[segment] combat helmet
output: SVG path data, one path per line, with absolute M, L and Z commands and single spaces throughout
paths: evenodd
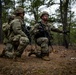
M 14 14 L 24 13 L 24 9 L 21 7 L 17 7 L 14 12 Z
M 45 11 L 44 11 L 40 13 L 40 17 L 41 19 L 43 15 L 48 15 L 49 17 L 49 13 Z

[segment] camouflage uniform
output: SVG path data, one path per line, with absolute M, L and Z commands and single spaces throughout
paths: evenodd
M 36 22 L 35 26 L 33 26 L 31 30 L 31 34 L 33 35 L 33 39 L 34 39 L 36 44 L 42 48 L 39 48 L 39 51 L 37 48 L 37 52 L 36 50 L 34 54 L 36 54 L 37 57 L 40 57 L 45 60 L 49 61 L 50 60 L 49 55 L 49 44 L 51 39 L 50 35 L 51 37 L 51 31 L 58 32 L 62 33 L 63 32 L 57 29 L 52 28 L 52 25 L 51 24 L 47 22 L 47 23 L 41 21 L 37 23 Z M 50 15 L 46 12 L 43 12 L 40 17 L 42 19 L 43 16 L 45 15 L 49 16 Z
M 8 18 L 8 22 L 7 23 L 3 23 L 2 27 L 4 39 L 3 38 L 3 42 L 5 46 L 3 49 L 2 54 L 1 53 L 0 57 L 5 57 L 3 56 L 8 57 L 7 52 L 12 52 L 13 51 L 13 47 L 11 43 L 9 42 L 9 38 L 8 38 L 10 34 L 10 23 L 15 17 L 15 15 L 11 14 L 13 15 L 9 15 Z
M 4 37 L 3 42 L 5 45 L 8 41 L 8 30 L 7 29 L 9 28 L 9 24 L 7 23 L 3 23 L 2 27 L 3 33 L 3 37 Z M 7 27 L 7 28 L 6 29 L 6 27 Z M 5 33 L 4 34 L 4 32 L 5 32 Z
M 14 45 L 14 49 L 16 50 L 15 54 L 16 52 L 18 57 L 19 55 L 21 57 L 22 54 L 27 45 L 28 45 L 29 41 L 29 40 L 27 36 L 23 30 L 21 25 L 23 25 L 24 28 L 24 26 L 23 21 L 21 24 L 20 19 L 16 18 L 18 19 L 13 19 L 15 20 L 11 23 L 12 25 L 13 31 L 11 33 L 9 37 L 10 42 Z
M 16 15 L 15 19 L 10 23 L 11 25 L 11 33 L 9 37 L 9 41 L 13 44 L 15 52 L 14 54 L 18 57 L 22 57 L 21 56 L 24 50 L 29 43 L 29 40 L 26 34 L 25 30 L 25 26 L 22 16 L 20 16 L 21 12 L 24 16 L 24 12 L 23 8 L 19 7 L 15 10 L 15 15 Z
M 4 44 L 8 43 L 9 40 L 8 37 L 10 33 L 10 23 L 15 17 L 15 15 L 11 14 L 13 15 L 9 15 L 8 18 L 8 22 L 4 23 L 3 23 L 2 27 L 3 33 L 4 38 L 3 41 Z
M 35 41 L 36 44 L 41 47 L 40 49 L 42 50 L 37 50 L 37 51 L 36 55 L 39 57 L 49 56 L 49 45 L 48 47 L 49 41 L 48 36 L 47 36 L 41 32 L 39 31 L 39 27 L 41 27 L 39 23 L 37 23 L 33 28 L 32 32 L 33 32 L 34 37 Z M 49 32 L 50 28 L 49 24 L 46 25 L 48 26 L 44 25 L 47 32 Z
M 17 57 L 21 57 L 22 54 L 27 45 L 28 45 L 29 41 L 29 40 L 26 34 L 25 33 L 25 26 L 23 18 L 24 14 L 24 9 L 20 7 L 16 8 L 14 15 L 15 14 L 16 15 L 15 19 L 11 21 L 10 26 L 11 24 L 10 30 L 10 34 L 8 38 L 9 38 L 9 42 L 11 43 L 14 50 L 12 52 L 6 51 L 8 52 L 5 52 L 7 57 L 9 57 L 13 58 L 14 56 Z

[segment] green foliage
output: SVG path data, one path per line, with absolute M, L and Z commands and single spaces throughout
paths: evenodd
M 34 15 L 34 19 L 30 20 L 26 18 L 25 17 L 25 22 L 29 23 L 31 25 L 35 25 L 33 24 L 39 20 L 39 13 L 42 12 L 38 9 L 42 6 L 45 5 L 46 7 L 51 9 L 51 6 L 55 4 L 60 4 L 58 3 L 53 2 L 56 0 L 16 0 L 16 3 L 15 0 L 2 0 L 2 23 L 3 23 L 7 21 L 7 16 L 9 15 L 9 11 L 11 8 L 11 10 L 15 9 L 15 4 L 17 4 L 19 6 L 24 7 L 25 12 L 29 14 L 27 15 L 31 15 L 29 16 Z M 68 13 L 67 16 L 67 21 L 68 25 L 66 27 L 67 30 L 70 30 L 70 37 L 69 37 L 71 42 L 74 43 L 76 43 L 76 37 L 75 39 L 76 35 L 76 21 L 75 23 L 76 19 L 74 19 L 74 12 L 71 11 L 71 6 L 75 5 L 76 1 L 76 0 L 69 0 L 68 11 L 65 12 L 66 13 L 67 12 Z M 62 25 L 62 20 L 61 15 L 62 15 L 63 17 L 64 11 L 62 14 L 60 12 L 60 6 L 55 12 L 57 13 L 50 15 L 49 20 L 50 22 L 55 23 L 61 23 Z M 54 42 L 55 44 L 59 42 L 61 45 L 63 40 L 63 35 L 55 33 L 54 32 L 54 37 L 55 41 Z M 65 7 L 64 5 L 66 4 L 63 4 L 62 6 L 62 10 L 63 12 Z M 58 29 L 62 29 L 62 27 L 61 27 Z M 62 1 L 64 0 L 60 0 Z M 43 10 L 42 8 L 41 10 Z
M 70 32 L 70 42 L 73 43 L 71 44 L 76 43 L 76 22 L 73 21 L 72 25 L 71 23 Z
M 3 3 L 2 8 L 2 23 L 3 23 L 7 21 L 7 17 L 9 14 L 9 9 L 14 9 L 15 8 L 15 4 L 13 3 L 16 3 L 12 0 L 3 0 L 2 5 Z

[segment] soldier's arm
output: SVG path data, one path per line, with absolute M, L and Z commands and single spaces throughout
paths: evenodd
M 31 32 L 34 34 L 35 34 L 39 31 L 38 28 L 38 24 L 36 24 L 31 28 Z
M 64 32 L 54 27 L 52 23 L 48 23 L 50 33 L 51 31 L 59 33 L 63 33 Z
M 64 32 L 56 28 L 51 28 L 51 31 L 60 33 L 64 33 Z
M 19 34 L 23 36 L 27 36 L 26 35 L 22 30 L 21 25 L 21 23 L 17 21 L 15 22 L 13 22 L 12 28 L 15 34 Z

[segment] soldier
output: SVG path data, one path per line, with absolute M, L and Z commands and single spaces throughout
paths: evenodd
M 11 15 L 9 15 L 8 18 L 8 22 L 4 23 L 3 23 L 2 27 L 4 39 L 3 38 L 3 42 L 5 46 L 3 50 L 1 55 L 0 56 L 0 57 L 4 57 L 6 55 L 5 52 L 6 51 L 10 51 L 11 53 L 12 49 L 12 44 L 9 43 L 9 38 L 8 38 L 10 34 L 10 23 L 13 19 L 14 21 L 15 15 L 13 14 Z
M 51 27 L 53 26 L 49 23 L 48 22 L 49 14 L 45 11 L 43 12 L 42 12 L 41 16 L 40 14 L 41 21 L 37 23 L 36 23 L 34 27 L 32 27 L 31 32 L 31 36 L 32 34 L 35 41 L 35 43 L 39 46 L 40 46 L 39 50 L 38 50 L 34 52 L 33 53 L 34 54 L 36 54 L 36 56 L 42 58 L 44 60 L 49 61 L 50 60 L 49 55 L 49 45 L 51 38 L 51 31 L 62 33 L 64 32 L 57 29 Z M 32 52 L 28 54 L 30 55 L 29 56 L 32 54 Z
M 22 54 L 24 50 L 29 43 L 29 40 L 27 36 L 25 30 L 26 32 L 25 28 L 24 19 L 24 13 L 25 13 L 23 8 L 19 7 L 18 6 L 15 10 L 14 14 L 16 15 L 15 19 L 9 24 L 11 25 L 10 29 L 11 27 L 10 31 L 11 29 L 9 37 L 9 41 L 13 46 L 14 52 L 7 52 L 8 57 L 9 57 L 13 58 L 14 56 L 17 57 L 21 57 Z
M 4 39 L 3 42 L 5 45 L 8 41 L 8 37 L 10 33 L 10 23 L 15 17 L 15 15 L 13 14 L 11 15 L 9 15 L 7 19 L 8 19 L 8 22 L 4 23 L 3 23 L 2 27 Z

